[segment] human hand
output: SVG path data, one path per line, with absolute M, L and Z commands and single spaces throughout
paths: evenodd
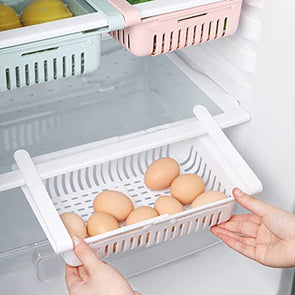
M 81 239 L 75 236 L 73 237 L 74 247 L 74 251 L 76 255 L 83 264 L 78 267 L 73 267 L 66 264 L 65 274 L 66 282 L 70 295 L 141 295 L 141 294 L 133 290 L 129 284 L 119 272 L 109 265 L 98 259 L 89 246 Z
M 295 267 L 295 214 L 286 211 L 269 205 L 246 194 L 236 188 L 233 191 L 233 195 L 238 203 L 254 214 L 243 215 L 235 215 L 228 221 L 211 228 L 211 232 L 220 238 L 226 245 L 247 257 L 252 259 L 264 265 L 274 267 Z

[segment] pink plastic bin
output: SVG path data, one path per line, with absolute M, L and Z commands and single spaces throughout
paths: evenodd
M 241 10 L 242 0 L 227 0 L 178 11 L 145 18 L 141 20 L 139 11 L 125 0 L 107 0 L 113 5 L 122 13 L 125 19 L 125 29 L 110 32 L 110 35 L 117 40 L 128 50 L 136 56 L 143 56 L 150 55 L 154 56 L 200 43 L 225 37 L 234 33 L 237 29 Z

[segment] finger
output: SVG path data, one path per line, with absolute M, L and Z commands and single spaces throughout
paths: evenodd
M 257 215 L 262 218 L 270 212 L 273 207 L 259 200 L 258 200 L 252 196 L 246 194 L 236 187 L 233 191 L 233 195 L 238 203 L 253 213 Z
M 141 295 L 143 294 L 136 291 L 134 291 L 134 295 Z
M 85 241 L 76 236 L 73 236 L 72 239 L 73 239 L 74 247 L 74 251 L 79 260 L 80 260 L 85 267 L 87 271 L 89 276 L 90 276 L 95 273 L 97 269 L 102 262 L 100 261 L 92 250 Z
M 231 221 L 238 221 L 242 222 L 243 221 L 255 223 L 255 224 L 260 225 L 262 221 L 261 218 L 256 215 L 250 214 L 246 214 L 242 215 L 233 215 L 230 220 Z
M 245 256 L 251 259 L 255 260 L 255 247 L 245 244 L 231 237 L 226 234 L 223 234 L 219 235 L 219 237 L 224 243 L 232 249 Z
M 85 281 L 89 279 L 89 276 L 87 271 L 84 265 L 82 265 L 78 267 L 78 271 L 80 276 L 83 281 Z
M 70 266 L 66 264 L 65 271 L 65 278 L 67 286 L 69 290 L 80 283 L 81 281 L 81 279 L 78 272 L 78 269 L 75 267 Z
M 211 230 L 212 234 L 213 234 L 218 237 L 219 237 L 222 235 L 226 235 L 234 239 L 247 245 L 255 247 L 256 245 L 256 239 L 252 238 L 243 237 L 239 235 L 233 233 L 221 228 L 216 227 L 212 227 Z
M 231 220 L 224 223 L 217 225 L 217 227 L 225 229 L 234 233 L 238 233 L 246 236 L 254 238 L 257 237 L 258 229 L 258 224 L 256 224 L 251 222 L 247 222 L 241 221 L 243 222 L 237 221 L 231 221 Z

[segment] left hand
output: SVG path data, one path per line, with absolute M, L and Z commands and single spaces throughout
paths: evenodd
M 75 236 L 73 237 L 74 251 L 76 255 L 83 264 L 78 267 L 74 267 L 67 265 L 65 271 L 66 282 L 70 295 L 140 295 L 140 293 L 133 291 L 130 285 L 118 271 L 109 265 L 98 259 L 94 253 L 85 241 Z

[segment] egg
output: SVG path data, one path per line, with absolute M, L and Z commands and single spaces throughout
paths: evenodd
M 26 7 L 23 12 L 21 17 L 24 25 L 25 26 L 33 25 L 57 20 L 71 17 L 73 16 L 67 6 L 62 1 L 58 0 L 35 0 Z
M 20 19 L 16 11 L 12 8 L 6 5 L 2 4 L 0 4 L 0 31 L 2 31 L 17 28 L 21 27 L 21 24 Z
M 105 212 L 110 214 L 114 217 L 120 222 L 125 221 L 128 216 L 134 208 L 132 201 L 124 194 L 120 192 L 112 190 L 108 190 L 110 191 L 105 191 L 97 195 L 93 202 L 93 207 L 96 212 Z
M 171 184 L 174 179 L 178 176 L 180 172 L 180 168 L 179 165 L 176 160 L 175 160 L 171 158 L 160 158 L 152 163 L 147 169 L 145 173 L 144 180 L 146 186 L 152 190 L 162 190 L 168 188 Z
M 92 214 L 88 220 L 87 225 L 87 229 L 89 236 L 94 236 L 116 229 L 120 228 L 120 225 L 118 221 L 111 215 L 107 213 L 103 212 L 94 212 L 96 213 Z
M 68 212 L 60 215 L 60 217 L 63 223 L 70 235 L 75 235 L 83 239 L 87 237 L 87 232 L 85 224 L 81 217 L 73 212 Z
M 141 206 L 132 211 L 126 220 L 125 225 L 129 225 L 137 223 L 145 220 L 159 216 L 158 212 L 153 208 L 148 206 Z
M 227 196 L 217 191 L 209 191 L 199 195 L 193 202 L 191 205 L 191 208 L 193 208 L 201 206 L 214 202 L 227 198 Z
M 195 174 L 184 174 L 175 178 L 171 185 L 170 190 L 172 196 L 184 205 L 187 205 L 193 202 L 194 199 L 199 195 L 204 192 L 205 188 L 205 184 L 202 178 L 199 176 Z
M 167 214 L 171 215 L 184 211 L 184 208 L 182 204 L 176 199 L 172 197 L 168 196 L 160 196 L 156 201 L 154 207 L 159 214 L 160 215 Z

